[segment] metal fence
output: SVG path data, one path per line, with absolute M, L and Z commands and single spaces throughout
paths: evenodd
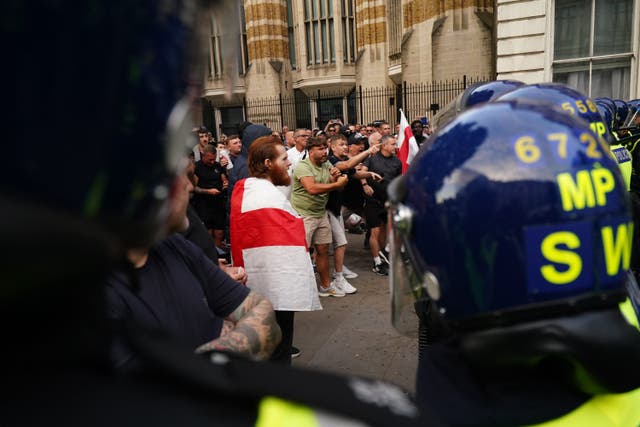
M 296 90 L 293 96 L 284 96 L 244 99 L 243 105 L 245 120 L 255 123 L 261 123 L 278 131 L 285 125 L 291 129 L 299 127 L 312 128 L 323 128 L 329 120 L 339 118 L 344 123 L 368 124 L 376 120 L 386 120 L 393 126 L 399 122 L 399 108 L 402 108 L 409 121 L 424 116 L 430 119 L 467 87 L 473 83 L 491 80 L 487 77 L 471 77 L 463 76 L 463 79 L 424 83 L 404 83 L 394 86 L 364 88 L 360 86 L 349 92 L 341 92 L 329 93 L 325 91 L 309 96 L 300 90 Z M 213 104 L 212 108 L 225 108 Z M 227 123 L 225 127 L 232 125 Z

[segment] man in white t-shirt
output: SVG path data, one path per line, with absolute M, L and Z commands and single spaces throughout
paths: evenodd
M 288 160 L 292 163 L 288 170 L 290 178 L 292 177 L 293 171 L 298 163 L 300 161 L 304 159 L 308 156 L 307 147 L 307 142 L 311 135 L 311 130 L 304 128 L 297 128 L 294 133 L 294 146 L 287 150 L 287 154 Z M 288 200 L 290 198 L 292 189 L 291 184 L 285 186 L 279 185 L 278 188 L 285 196 Z
M 297 128 L 294 133 L 294 146 L 287 150 L 287 155 L 291 165 L 289 169 L 290 175 L 299 161 L 307 157 L 307 142 L 311 135 L 311 130 L 303 128 Z

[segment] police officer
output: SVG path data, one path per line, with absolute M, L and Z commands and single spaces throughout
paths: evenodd
M 586 121 L 597 136 L 599 144 L 607 145 L 620 167 L 627 189 L 630 187 L 632 156 L 628 149 L 616 140 L 611 133 L 611 128 L 605 124 L 605 120 L 600 114 L 594 101 L 578 91 L 565 85 L 557 83 L 541 83 L 522 86 L 495 99 L 500 100 L 527 100 L 533 102 L 544 102 L 556 107 L 569 114 L 577 116 Z M 614 117 L 614 127 L 617 122 Z
M 628 271 L 633 228 L 629 199 L 618 168 L 586 123 L 543 104 L 527 104 L 515 100 L 495 102 L 467 111 L 436 132 L 432 149 L 419 153 L 405 175 L 392 183 L 390 190 L 393 251 L 391 276 L 394 325 L 401 330 L 417 329 L 416 313 L 426 320 L 429 344 L 420 359 L 417 380 L 417 399 L 422 406 L 431 409 L 449 425 L 469 426 L 570 425 L 574 426 L 638 425 L 640 421 L 640 337 L 636 313 L 627 296 L 632 292 L 637 303 L 637 284 Z
M 162 236 L 181 160 L 196 143 L 191 136 L 191 105 L 198 100 L 202 69 L 191 65 L 207 57 L 196 40 L 210 18 L 208 4 L 195 0 L 160 2 L 148 0 L 118 0 L 80 3 L 63 1 L 6 2 L 1 6 L 4 61 L 0 76 L 6 82 L 3 157 L 0 182 L 2 250 L 0 296 L 1 360 L 3 389 L 1 415 L 2 425 L 309 425 L 349 423 L 355 419 L 370 425 L 421 424 L 420 414 L 400 388 L 377 381 L 309 372 L 249 361 L 226 354 L 195 355 L 191 349 L 129 323 L 106 324 L 103 317 L 102 281 L 114 267 L 123 265 L 125 247 L 145 247 Z M 107 357 L 112 328 L 125 335 L 142 360 L 142 368 L 132 376 L 117 376 L 108 368 Z
M 617 127 L 615 123 L 615 112 L 611 109 L 610 105 L 602 100 L 598 100 L 596 103 L 597 108 L 602 120 L 610 134 L 612 136 L 610 148 L 612 153 L 616 157 L 628 190 L 630 189 L 632 174 L 632 169 L 633 157 L 630 151 L 620 141 L 617 131 Z M 631 156 L 628 161 L 628 156 Z
M 618 140 L 627 147 L 632 156 L 632 167 L 629 187 L 632 204 L 633 215 L 636 226 L 634 232 L 634 244 L 632 254 L 631 268 L 636 276 L 636 278 L 640 277 L 640 149 L 640 130 L 637 126 L 640 124 L 638 110 L 640 103 L 638 100 L 632 100 L 627 103 L 628 107 L 628 111 L 627 116 L 618 132 L 616 132 L 616 137 L 620 136 Z

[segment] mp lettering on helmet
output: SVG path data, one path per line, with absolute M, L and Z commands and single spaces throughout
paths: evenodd
M 605 138 L 607 131 L 605 124 L 603 122 L 599 121 L 600 122 L 594 122 L 590 123 L 590 127 L 593 132 L 600 138 Z
M 569 286 L 573 289 L 587 290 L 595 286 L 595 280 L 603 284 L 615 282 L 629 268 L 633 231 L 633 223 L 625 217 L 612 220 L 605 220 L 595 224 L 591 221 L 586 221 L 528 227 L 525 231 L 527 258 L 528 291 L 533 294 L 559 292 Z M 616 206 L 619 202 L 619 193 L 616 189 L 616 178 L 610 169 L 601 167 L 597 166 L 593 168 L 560 173 L 555 176 L 563 211 L 567 217 L 586 211 L 606 211 L 607 206 Z
M 615 191 L 616 181 L 614 175 L 609 169 L 601 168 L 593 168 L 595 169 L 583 170 L 561 173 L 556 176 L 556 179 L 560 193 L 562 203 L 562 207 L 565 212 L 588 209 L 607 206 L 608 198 L 613 198 L 618 196 L 618 192 Z

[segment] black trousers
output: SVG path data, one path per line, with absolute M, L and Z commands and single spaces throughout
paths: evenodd
M 276 319 L 282 333 L 282 339 L 280 343 L 276 348 L 270 359 L 272 361 L 289 365 L 291 364 L 291 350 L 293 338 L 294 322 L 294 311 L 275 311 Z

